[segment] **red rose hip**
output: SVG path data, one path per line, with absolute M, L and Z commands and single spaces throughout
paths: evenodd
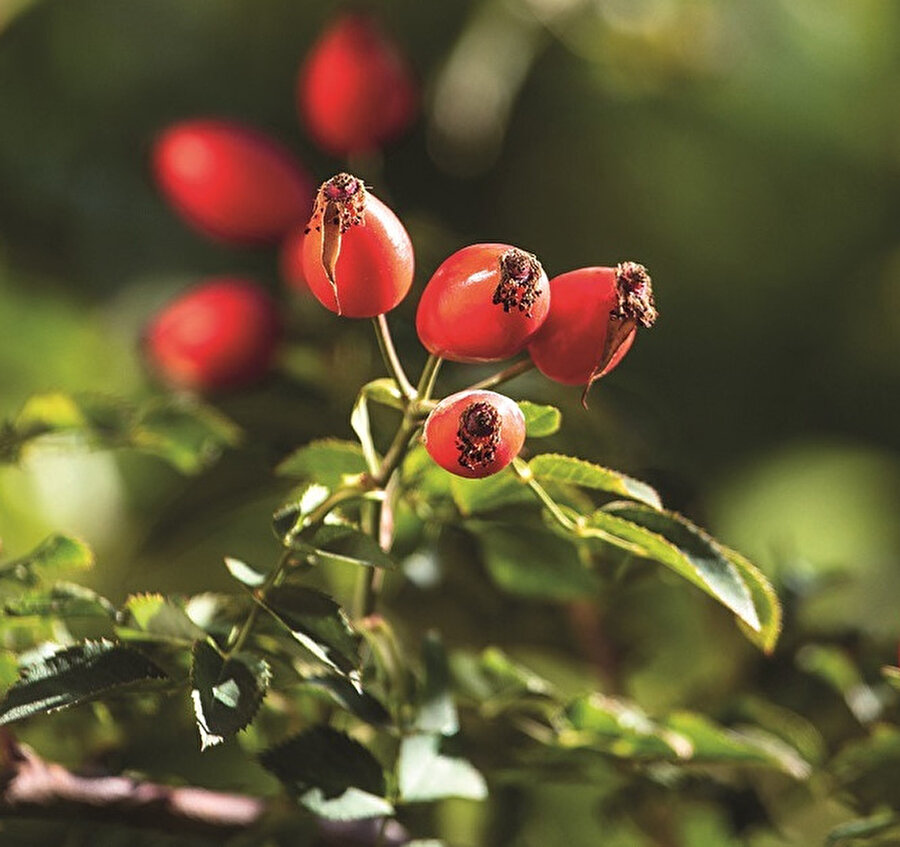
M 471 245 L 454 253 L 441 264 L 428 282 L 418 305 L 416 324 L 419 339 L 430 353 L 456 362 L 491 362 L 509 358 L 520 352 L 543 323 L 549 311 L 551 293 L 546 275 L 535 255 L 506 244 L 487 243 Z
M 416 85 L 408 64 L 395 45 L 388 40 L 374 20 L 363 14 L 347 14 L 336 19 L 313 46 L 299 74 L 297 89 L 298 106 L 301 118 L 309 133 L 320 147 L 335 155 L 342 156 L 373 151 L 404 132 L 415 117 L 417 96 Z
M 157 138 L 153 151 L 153 167 L 157 183 L 167 199 L 186 221 L 206 235 L 223 241 L 244 244 L 275 242 L 307 218 L 313 197 L 313 182 L 282 146 L 260 132 L 233 122 L 221 120 L 191 120 L 172 125 Z
M 306 286 L 325 307 L 338 314 L 354 318 L 373 317 L 395 308 L 408 293 L 413 280 L 414 256 L 411 240 L 402 223 L 390 209 L 367 190 L 361 180 L 349 174 L 341 173 L 323 183 L 319 190 L 313 215 L 301 239 L 292 239 L 286 246 L 286 251 L 300 251 L 299 261 L 291 254 L 282 255 L 282 267 L 288 274 L 287 283 L 302 289 Z
M 258 381 L 267 373 L 273 361 L 280 337 L 280 323 L 276 305 L 268 293 L 250 280 L 224 277 L 209 280 L 192 288 L 168 304 L 149 323 L 143 339 L 145 356 L 151 369 L 165 382 L 176 387 L 205 391 L 246 386 Z
M 494 392 L 470 390 L 457 393 L 446 398 L 437 405 L 426 420 L 423 437 L 426 449 L 435 462 L 451 473 L 468 478 L 481 478 L 494 474 L 506 467 L 518 454 L 525 440 L 525 419 L 518 405 L 508 397 Z
M 643 266 L 633 262 L 624 262 L 615 267 L 587 267 L 559 275 L 550 281 L 551 305 L 549 315 L 528 346 L 530 357 L 540 372 L 551 379 L 567 385 L 585 385 L 585 393 L 592 383 L 615 368 L 632 345 L 638 325 L 650 327 L 657 317 L 649 274 Z

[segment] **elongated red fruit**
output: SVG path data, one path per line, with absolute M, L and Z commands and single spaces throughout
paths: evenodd
M 525 439 L 525 419 L 518 405 L 508 397 L 491 391 L 467 390 L 448 396 L 433 409 L 425 423 L 423 438 L 427 452 L 441 467 L 459 476 L 470 478 L 481 478 L 494 474 L 506 467 L 519 454 Z
M 372 317 L 389 311 L 398 305 L 410 290 L 414 271 L 414 255 L 411 240 L 402 223 L 390 209 L 367 190 L 361 180 L 349 174 L 341 173 L 323 183 L 319 190 L 313 215 L 301 240 L 289 240 L 285 250 L 300 250 L 299 264 L 292 256 L 282 255 L 282 267 L 289 275 L 287 282 L 301 289 L 305 284 L 325 307 L 341 315 L 353 318 Z
M 313 46 L 299 74 L 297 89 L 298 106 L 302 122 L 316 143 L 326 151 L 339 156 L 368 152 L 378 149 L 404 132 L 416 116 L 417 86 L 408 64 L 395 44 L 390 41 L 372 18 L 361 14 L 346 14 L 335 19 Z
M 149 322 L 144 337 L 144 353 L 153 373 L 172 386 L 204 391 L 242 387 L 255 383 L 267 373 L 273 361 L 281 333 L 280 319 L 276 305 L 267 292 L 255 283 L 243 278 L 222 277 L 210 279 L 190 289 L 169 303 Z
M 586 267 L 562 274 L 550 280 L 551 304 L 549 315 L 528 346 L 530 357 L 540 372 L 555 381 L 569 385 L 585 385 L 585 393 L 592 383 L 615 368 L 633 344 L 638 325 L 651 327 L 657 316 L 649 274 L 643 266 L 633 262 L 624 262 L 615 267 Z
M 547 277 L 535 256 L 508 244 L 487 243 L 471 245 L 454 253 L 441 264 L 428 282 L 418 305 L 416 324 L 419 339 L 430 353 L 458 362 L 490 362 L 510 358 L 522 350 L 544 321 L 550 308 L 551 297 Z
M 313 181 L 284 147 L 262 133 L 234 122 L 221 120 L 190 120 L 172 125 L 157 138 L 153 152 L 154 173 L 162 193 L 185 220 L 204 234 L 222 241 L 244 244 L 275 242 L 308 217 L 313 197 Z

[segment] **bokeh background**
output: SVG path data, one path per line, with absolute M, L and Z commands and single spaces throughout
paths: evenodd
M 578 394 L 530 374 L 510 386 L 510 394 L 560 405 L 566 425 L 550 446 L 628 471 L 657 485 L 666 501 L 757 561 L 779 586 L 794 630 L 845 645 L 868 637 L 889 663 L 900 631 L 900 80 L 900 5 L 880 0 L 504 0 L 388 0 L 369 5 L 410 57 L 423 86 L 422 110 L 414 128 L 382 155 L 352 163 L 405 220 L 418 250 L 415 292 L 390 318 L 401 351 L 416 366 L 424 360 L 413 327 L 416 294 L 445 255 L 472 241 L 508 241 L 535 252 L 552 275 L 583 265 L 637 259 L 653 273 L 661 320 L 642 334 L 624 365 L 595 388 L 585 413 Z M 290 0 L 0 0 L 0 418 L 11 415 L 37 390 L 97 391 L 135 398 L 154 392 L 137 355 L 142 324 L 171 295 L 208 274 L 254 275 L 283 301 L 292 329 L 278 371 L 263 387 L 214 400 L 248 432 L 248 441 L 201 478 L 186 479 L 152 458 L 126 453 L 36 451 L 20 467 L 0 469 L 0 536 L 9 555 L 30 548 L 51 529 L 80 533 L 97 548 L 100 565 L 93 579 L 114 598 L 136 590 L 198 591 L 226 586 L 222 554 L 256 559 L 275 550 L 267 518 L 286 491 L 270 470 L 293 446 L 329 432 L 349 436 L 348 410 L 359 384 L 380 372 L 368 322 L 344 322 L 280 283 L 276 249 L 244 250 L 213 244 L 184 226 L 154 189 L 147 158 L 154 135 L 174 120 L 218 115 L 254 124 L 283 140 L 319 181 L 346 165 L 316 150 L 297 118 L 294 91 L 297 68 L 321 28 L 343 6 Z M 705 601 L 671 591 L 670 614 L 640 628 L 622 620 L 613 639 L 638 638 L 627 688 L 653 706 L 672 706 L 731 691 L 761 670 L 729 639 L 718 656 L 696 662 L 693 616 L 707 614 Z M 447 366 L 441 391 L 464 386 L 484 372 Z M 526 843 L 574 843 L 557 822 Z M 538 809 L 561 803 L 551 792 Z

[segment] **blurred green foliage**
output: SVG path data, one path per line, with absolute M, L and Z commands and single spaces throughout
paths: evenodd
M 639 779 L 596 759 L 579 774 L 550 774 L 541 785 L 524 785 L 511 771 L 484 806 L 457 799 L 407 822 L 414 832 L 437 833 L 457 845 L 645 845 L 807 847 L 856 815 L 872 815 L 869 826 L 836 834 L 834 844 L 889 844 L 897 801 L 886 788 L 900 760 L 895 735 L 878 723 L 897 717 L 897 702 L 878 670 L 894 661 L 900 630 L 900 426 L 900 122 L 900 6 L 878 0 L 606 0 L 388 0 L 369 3 L 409 54 L 424 84 L 423 115 L 411 133 L 382 156 L 353 164 L 406 221 L 417 249 L 416 293 L 448 252 L 471 241 L 506 240 L 538 253 L 550 273 L 633 258 L 652 270 L 662 319 L 638 341 L 624 366 L 596 387 L 586 414 L 577 395 L 530 374 L 512 385 L 510 394 L 561 406 L 565 425 L 544 444 L 646 478 L 676 507 L 763 565 L 786 604 L 785 634 L 774 659 L 759 657 L 708 600 L 642 565 L 601 587 L 598 614 L 494 595 L 474 571 L 471 539 L 453 536 L 398 541 L 441 563 L 422 583 L 388 583 L 388 603 L 416 634 L 438 618 L 454 646 L 476 648 L 492 638 L 574 697 L 595 688 L 632 697 L 653 716 L 698 707 L 724 721 L 765 723 L 758 703 L 774 704 L 767 729 L 820 752 L 825 765 L 805 784 L 761 770 L 718 785 L 660 770 Z M 259 389 L 214 400 L 244 430 L 244 443 L 203 474 L 185 479 L 156 458 L 128 451 L 33 450 L 18 467 L 0 469 L 0 534 L 6 555 L 22 555 L 52 531 L 79 533 L 99 551 L 91 583 L 117 603 L 137 590 L 200 592 L 229 585 L 222 557 L 268 562 L 276 552 L 269 516 L 290 488 L 271 471 L 295 447 L 325 436 L 352 437 L 347 413 L 360 384 L 380 373 L 368 325 L 340 320 L 279 285 L 276 250 L 238 250 L 209 243 L 183 226 L 151 186 L 146 156 L 155 133 L 180 117 L 220 115 L 253 123 L 286 141 L 319 179 L 344 166 L 316 151 L 295 118 L 293 87 L 299 61 L 339 4 L 264 0 L 16 0 L 0 7 L 0 419 L 12 417 L 35 391 L 101 392 L 144 402 L 154 394 L 137 355 L 141 327 L 152 311 L 187 283 L 214 272 L 254 274 L 290 309 L 291 333 L 278 373 Z M 150 707 L 114 705 L 137 731 L 123 739 L 102 707 L 81 707 L 78 739 L 74 712 L 32 722 L 22 736 L 49 757 L 237 788 L 272 787 L 262 773 L 242 774 L 233 746 L 199 753 L 187 713 L 167 703 L 168 737 Z M 390 318 L 402 354 L 419 364 L 413 295 Z M 472 741 L 487 760 L 518 740 L 499 735 Z M 446 392 L 473 381 L 469 370 L 447 366 L 440 382 Z M 47 843 L 35 830 L 18 824 L 0 835 Z M 111 839 L 86 830 L 72 838 Z

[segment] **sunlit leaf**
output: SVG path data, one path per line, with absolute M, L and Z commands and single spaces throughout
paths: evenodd
M 562 420 L 561 412 L 555 406 L 537 404 L 529 401 L 518 401 L 517 403 L 525 418 L 526 426 L 526 436 L 530 438 L 543 437 L 555 434 L 560 428 Z
M 487 795 L 487 787 L 483 777 L 471 764 L 463 759 L 445 756 L 440 753 L 440 736 L 431 734 L 418 734 L 404 738 L 401 745 L 397 768 L 401 800 L 408 803 L 424 802 L 453 797 L 476 800 L 483 800 Z

